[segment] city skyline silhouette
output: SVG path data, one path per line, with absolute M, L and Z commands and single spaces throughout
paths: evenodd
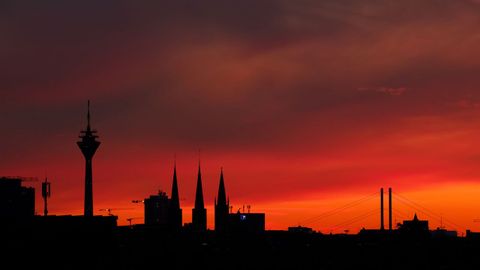
M 249 192 L 258 192 L 255 183 L 251 186 L 245 188 L 238 176 L 233 179 L 233 187 L 243 187 L 246 194 L 240 195 L 240 200 L 234 200 L 234 208 L 239 209 L 245 209 L 246 204 L 261 212 L 273 213 L 272 218 L 267 220 L 266 227 L 270 229 L 285 229 L 294 225 L 303 225 L 304 221 L 347 203 L 356 198 L 360 198 L 372 190 L 378 189 L 378 187 L 369 187 L 369 189 L 362 189 L 362 193 L 349 192 L 341 197 L 337 196 L 338 191 L 334 190 L 333 195 L 325 191 L 315 194 L 310 194 L 306 196 L 312 205 L 301 204 L 302 200 L 288 195 L 285 200 L 269 202 L 262 199 L 246 199 Z M 195 196 L 192 192 L 192 188 L 196 186 L 192 177 L 192 171 L 182 167 L 182 157 L 177 159 L 177 154 L 174 154 L 175 158 L 168 159 L 167 163 L 160 166 L 155 166 L 155 170 L 160 177 L 152 174 L 152 179 L 149 183 L 150 190 L 134 194 L 124 194 L 122 199 L 114 203 L 105 201 L 109 201 L 109 196 L 100 196 L 100 204 L 92 211 L 97 215 L 103 215 L 102 209 L 115 209 L 114 214 L 119 216 L 118 224 L 123 225 L 139 222 L 139 218 L 133 221 L 133 217 L 142 216 L 143 209 L 137 205 L 131 204 L 131 200 L 142 199 L 153 193 L 152 190 L 162 190 L 168 193 L 170 186 L 169 180 L 164 178 L 165 174 L 170 174 L 176 165 L 169 165 L 178 162 L 181 168 L 179 181 L 181 201 L 181 206 L 192 209 Z M 436 227 L 443 227 L 442 218 L 453 220 L 455 225 L 450 224 L 448 228 L 464 232 L 469 229 L 475 230 L 477 223 L 475 213 L 467 212 L 446 211 L 444 206 L 437 207 L 439 200 L 451 207 L 463 207 L 460 202 L 445 201 L 443 200 L 458 197 L 457 192 L 462 194 L 463 200 L 468 201 L 464 204 L 476 203 L 476 196 L 475 185 L 462 183 L 454 186 L 447 185 L 429 193 L 426 198 L 422 193 L 422 183 L 419 183 L 420 189 L 416 186 L 408 187 L 406 193 L 417 202 L 427 205 L 428 209 L 433 209 L 436 218 L 430 222 Z M 347 231 L 355 233 L 366 227 L 376 229 L 378 217 L 373 217 L 343 229 L 334 225 L 345 220 L 345 217 L 339 216 L 338 218 L 320 223 L 307 224 L 318 231 L 339 233 Z M 210 198 L 205 201 L 209 229 L 213 229 L 214 219 L 214 210 L 212 198 L 216 197 L 212 194 L 215 189 L 215 181 L 218 176 L 218 168 L 215 176 L 214 168 L 205 165 L 203 169 L 210 172 L 205 189 Z M 281 204 L 297 205 L 298 209 L 287 206 L 291 209 L 289 220 L 275 219 L 275 212 Z M 65 207 L 60 210 L 53 199 L 50 214 L 78 214 L 83 209 Z M 414 209 L 406 207 L 396 214 L 394 219 L 400 221 L 415 213 Z M 61 188 L 57 191 L 62 193 L 62 179 L 55 179 L 56 175 L 49 174 L 49 179 Z M 40 207 L 41 196 L 36 196 L 36 213 L 44 211 Z M 184 223 L 192 223 L 192 217 L 188 210 L 184 215 Z M 366 212 L 362 210 L 345 214 L 351 217 L 355 217 Z M 378 186 L 387 186 L 393 182 L 386 178 L 386 181 L 378 181 Z M 137 189 L 145 187 L 142 183 L 134 181 Z M 30 184 L 40 190 L 40 181 Z M 321 208 L 317 207 L 330 200 L 331 204 Z M 61 201 L 61 205 L 67 204 L 73 200 L 68 199 Z M 373 209 L 376 203 L 370 202 L 369 209 Z M 105 168 L 100 167 L 96 169 L 102 172 Z M 266 182 L 274 180 L 267 176 Z M 229 160 L 230 164 L 234 164 L 236 160 Z M 263 195 L 269 196 L 268 189 Z M 76 180 L 80 172 L 75 172 Z M 116 196 L 115 192 L 110 192 L 111 196 Z M 188 175 L 189 180 L 184 177 L 184 173 Z M 74 196 L 79 198 L 78 190 Z M 12 175 L 21 175 L 21 173 L 13 173 Z M 315 199 L 320 197 L 326 197 L 326 199 Z M 100 183 L 108 184 L 100 179 Z M 420 196 L 415 194 L 420 190 Z M 100 189 L 99 193 L 106 192 Z M 207 160 L 210 155 L 205 155 Z M 262 183 L 257 183 L 263 188 Z M 469 188 L 465 193 L 464 188 Z M 234 188 L 233 194 L 237 195 Z M 283 217 L 287 216 L 283 212 Z M 457 218 L 460 213 L 461 218 Z
M 448 229 L 460 236 L 465 236 L 467 231 L 471 231 L 469 227 L 461 225 L 442 214 L 437 213 L 429 209 L 418 202 L 413 201 L 400 194 L 393 195 L 391 186 L 388 190 L 388 214 L 387 218 L 388 228 L 385 222 L 385 209 L 384 188 L 380 188 L 380 193 L 374 193 L 360 199 L 321 213 L 317 212 L 314 216 L 305 218 L 297 222 L 299 229 L 304 225 L 312 226 L 320 233 L 351 233 L 356 234 L 361 232 L 367 228 L 373 230 L 395 230 L 401 228 L 400 224 L 414 213 L 414 221 L 418 219 L 417 213 L 421 214 L 432 219 L 429 224 L 439 222 L 437 229 Z M 201 172 L 202 168 L 200 154 L 199 152 L 198 171 L 195 195 L 195 205 L 191 207 L 192 211 L 191 220 L 186 221 L 183 217 L 181 200 L 185 202 L 185 197 L 180 198 L 177 174 L 177 158 L 175 154 L 174 160 L 172 185 L 170 193 L 161 189 L 157 190 L 159 195 L 163 194 L 169 202 L 164 211 L 168 211 L 165 217 L 148 217 L 147 213 L 151 212 L 156 216 L 154 209 L 147 211 L 148 194 L 144 200 L 131 200 L 131 203 L 141 203 L 145 205 L 144 209 L 138 207 L 133 215 L 140 216 L 143 211 L 144 224 L 154 224 L 158 218 L 164 219 L 170 229 L 180 230 L 184 226 L 191 226 L 196 230 L 204 231 L 208 230 L 223 231 L 224 223 L 228 220 L 227 215 L 236 213 L 243 214 L 250 214 L 251 204 L 236 205 L 232 206 L 226 192 L 223 173 L 223 167 L 220 168 L 220 178 L 218 192 L 214 199 L 215 206 L 212 210 L 215 222 L 207 221 L 208 206 L 205 209 Z M 80 139 L 77 143 L 86 159 L 84 197 L 84 216 L 105 215 L 100 211 L 105 211 L 108 216 L 122 217 L 118 212 L 128 210 L 135 210 L 135 207 L 125 208 L 117 207 L 101 208 L 95 211 L 93 206 L 92 179 L 92 157 L 99 145 L 97 131 L 91 127 L 90 99 L 87 108 L 87 122 L 86 129 L 81 132 Z M 368 205 L 370 212 L 357 216 L 348 212 L 363 203 L 370 201 L 375 198 L 380 198 L 380 207 Z M 326 218 L 336 215 L 342 222 L 336 225 L 318 227 L 318 223 L 324 223 Z M 124 221 L 116 219 L 119 224 L 132 226 L 132 221 L 142 217 L 127 217 Z M 44 202 L 44 215 L 47 215 L 45 196 L 50 197 L 50 187 L 48 187 L 48 195 L 44 195 L 42 182 L 42 198 Z M 392 207 L 392 198 L 398 199 L 403 208 L 396 205 L 394 211 Z M 18 176 L 25 182 L 38 182 L 38 178 L 29 178 Z M 372 220 L 380 218 L 380 223 L 372 226 Z M 200 212 L 198 219 L 193 217 L 195 211 Z M 155 196 L 153 192 L 149 199 L 153 201 Z M 265 217 L 262 227 L 265 229 Z M 476 218 L 471 222 L 479 222 Z M 358 226 L 351 229 L 352 224 Z M 294 228 L 291 223 L 288 228 Z M 38 213 L 39 204 L 35 212 Z
M 0 238 L 7 249 L 0 255 L 12 268 L 94 269 L 479 269 L 480 237 L 480 49 L 480 0 L 361 0 L 312 0 L 177 1 L 173 0 L 141 1 L 118 0 L 90 1 L 5 1 L 0 4 L 0 115 Z

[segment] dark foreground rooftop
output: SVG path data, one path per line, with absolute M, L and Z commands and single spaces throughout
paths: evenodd
M 150 226 L 116 227 L 114 217 L 98 217 L 86 220 L 82 217 L 63 217 L 38 218 L 29 224 L 3 225 L 1 229 L 3 265 L 12 265 L 11 269 L 25 269 L 29 267 L 40 269 L 480 269 L 480 240 L 476 238 L 440 237 L 406 237 L 397 233 L 378 233 L 372 232 L 356 235 L 324 235 L 310 232 L 294 231 L 270 231 L 254 234 L 216 234 L 212 230 L 204 233 L 185 232 L 169 232 L 161 228 Z

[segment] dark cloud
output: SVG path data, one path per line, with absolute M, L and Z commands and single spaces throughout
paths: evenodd
M 456 81 L 458 75 L 472 81 L 479 65 L 467 61 L 476 55 L 478 39 L 475 34 L 478 24 L 478 5 L 469 1 L 401 1 L 281 1 L 264 0 L 229 3 L 222 1 L 150 1 L 139 3 L 127 1 L 46 2 L 24 1 L 4 3 L 1 54 L 2 66 L 1 79 L 4 102 L 11 99 L 25 102 L 24 96 L 35 99 L 30 104 L 52 100 L 71 103 L 91 97 L 117 100 L 122 97 L 139 100 L 130 112 L 122 103 L 123 120 L 134 115 L 147 120 L 154 115 L 169 124 L 168 132 L 183 134 L 188 140 L 201 126 L 210 131 L 221 124 L 225 128 L 221 138 L 235 136 L 235 130 L 258 130 L 260 126 L 283 126 L 291 115 L 321 112 L 330 106 L 357 103 L 375 106 L 354 92 L 361 87 L 380 87 L 390 94 L 403 93 L 402 88 L 428 88 L 432 81 Z M 175 129 L 175 122 L 192 123 L 190 128 Z M 442 90 L 426 89 L 428 93 Z
M 404 87 L 392 88 L 394 87 L 378 87 L 374 88 L 362 87 L 357 89 L 359 90 L 357 91 L 372 91 L 386 94 L 390 95 L 395 96 L 403 95 L 407 89 Z

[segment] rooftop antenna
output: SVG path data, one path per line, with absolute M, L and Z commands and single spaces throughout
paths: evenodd
M 44 216 L 47 216 L 48 214 L 47 200 L 51 195 L 51 184 L 52 183 L 48 182 L 48 178 L 46 177 L 44 182 L 42 182 L 42 197 L 44 201 Z
M 90 100 L 88 100 L 87 103 L 87 130 L 88 130 L 92 129 L 90 127 Z

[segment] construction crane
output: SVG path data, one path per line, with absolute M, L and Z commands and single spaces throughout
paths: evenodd
M 36 177 L 19 177 L 19 179 L 23 182 L 37 182 L 40 180 Z
M 114 209 L 106 208 L 102 208 L 104 209 L 99 209 L 99 211 L 107 211 L 109 216 L 112 216 L 111 211 Z
M 130 228 L 132 225 L 132 220 L 138 219 L 142 219 L 139 217 L 132 217 L 134 218 L 128 218 L 126 219 L 129 223 Z
M 130 210 L 133 208 L 101 208 L 103 209 L 99 209 L 99 211 L 107 211 L 107 212 L 109 216 L 113 216 L 112 211 L 113 210 Z
M 37 182 L 39 181 L 37 177 L 31 177 L 15 176 L 2 176 L 2 178 L 13 179 L 17 179 L 21 181 L 22 182 Z
M 144 203 L 144 200 L 132 200 L 132 203 Z

